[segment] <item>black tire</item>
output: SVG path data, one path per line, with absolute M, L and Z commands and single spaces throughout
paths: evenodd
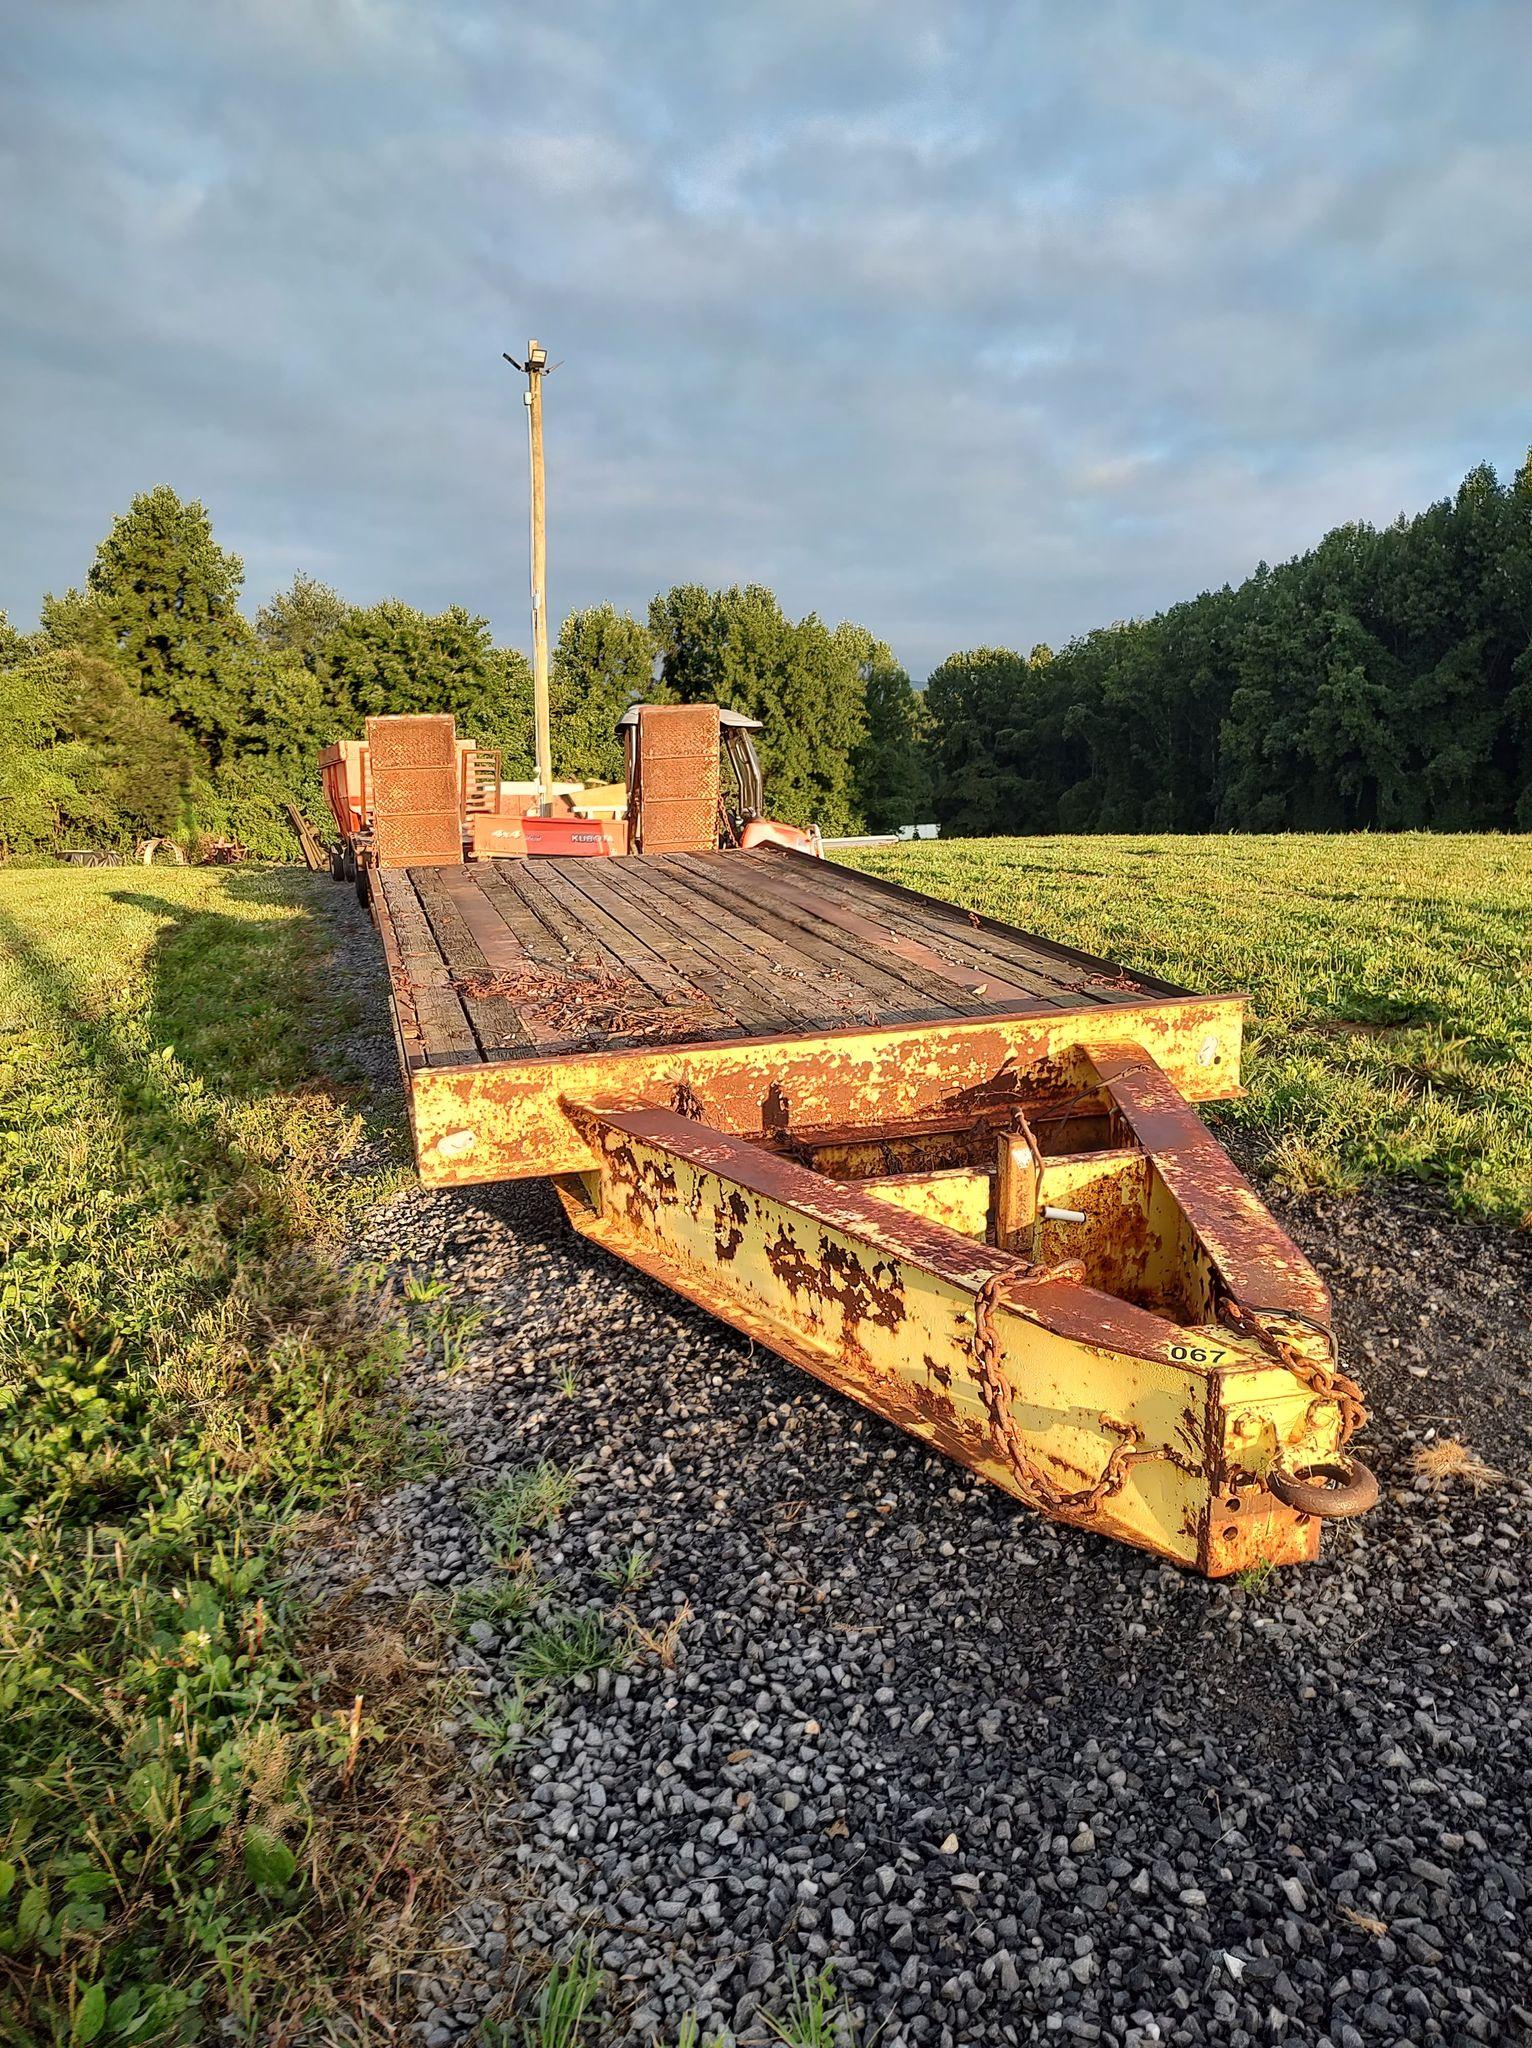
M 355 880 L 356 894 L 359 904 L 365 909 L 369 907 L 369 895 L 368 870 L 362 866 L 357 866 Z
M 338 845 L 332 845 L 329 849 L 329 869 L 332 881 L 339 882 L 344 881 L 344 861 L 342 848 Z

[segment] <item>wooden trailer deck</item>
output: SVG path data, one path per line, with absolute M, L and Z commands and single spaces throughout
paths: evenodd
M 388 964 L 398 1051 L 411 1100 L 421 1174 L 430 1182 L 477 1181 L 578 1170 L 589 1154 L 566 1105 L 620 1100 L 696 1103 L 711 1125 L 744 1135 L 855 1122 L 929 1116 L 1007 1089 L 1007 1073 L 1045 1071 L 1052 1057 L 1066 1089 L 1068 1048 L 1126 1042 L 1143 1043 L 1189 1099 L 1237 1093 L 1242 1002 L 1236 996 L 1201 997 L 854 870 L 775 849 L 605 859 L 549 858 L 373 871 L 373 903 Z

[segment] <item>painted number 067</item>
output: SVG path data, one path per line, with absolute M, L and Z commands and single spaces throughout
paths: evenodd
M 1221 1362 L 1227 1354 L 1227 1349 L 1223 1348 L 1184 1344 L 1174 1344 L 1169 1347 L 1169 1356 L 1173 1362 L 1215 1365 Z

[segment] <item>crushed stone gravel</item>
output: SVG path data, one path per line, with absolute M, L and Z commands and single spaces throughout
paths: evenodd
M 693 2013 L 706 2041 L 759 2043 L 799 1972 L 825 1961 L 884 2048 L 1057 2040 L 1353 2048 L 1532 2041 L 1532 1705 L 1529 1701 L 1532 1248 L 1524 1237 L 1452 1217 L 1429 1191 L 1395 1187 L 1344 1200 L 1270 1202 L 1333 1287 L 1342 1348 L 1374 1411 L 1363 1447 L 1385 1487 L 1371 1516 L 1327 1530 L 1321 1563 L 1249 1585 L 1204 1582 L 1150 1557 L 1037 1517 L 574 1236 L 543 1185 L 395 1196 L 375 1211 L 355 1256 L 444 1281 L 455 1309 L 480 1315 L 453 1370 L 417 1331 L 404 1377 L 419 1428 L 444 1433 L 457 1463 L 373 1501 L 334 1551 L 304 1561 L 315 1594 L 364 1572 L 379 1602 L 494 1584 L 498 1565 L 475 1495 L 544 1460 L 579 1477 L 564 1511 L 526 1539 L 542 1590 L 531 1615 L 463 1624 L 455 1656 L 467 1702 L 454 1710 L 464 1769 L 456 1854 L 464 1894 L 411 1993 L 413 2039 L 445 2048 L 513 2009 L 538 1958 L 588 1938 L 607 1979 L 592 2040 L 669 2043 Z M 398 1099 L 373 940 L 350 894 L 315 890 L 360 1021 L 345 1051 L 351 1070 Z M 553 1688 L 539 1719 L 516 1691 L 528 1631 L 572 1610 L 617 1611 L 632 1653 Z M 1410 1478 L 1410 1451 L 1436 1434 L 1464 1439 L 1505 1476 L 1492 1488 L 1425 1491 Z M 636 1547 L 653 1574 L 628 1592 L 613 1584 Z M 521 1733 L 508 1754 L 488 1726 Z

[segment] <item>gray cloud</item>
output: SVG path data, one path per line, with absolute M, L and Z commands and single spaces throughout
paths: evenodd
M 243 0 L 215 10 L 183 0 L 12 1 L 0 101 L 0 603 L 27 621 L 43 589 L 79 580 L 96 539 L 135 490 L 162 479 L 207 501 L 257 600 L 303 566 L 357 596 L 467 602 L 522 638 L 525 433 L 516 380 L 498 358 L 535 330 L 564 362 L 549 391 L 554 608 L 608 597 L 636 609 L 675 579 L 770 581 L 791 609 L 864 619 L 920 673 L 954 645 L 1060 639 L 1280 559 L 1343 518 L 1386 519 L 1449 488 L 1472 461 L 1517 462 L 1532 434 L 1525 366 L 1532 319 L 1532 155 L 1523 118 L 1532 18 L 1512 1 L 1110 5 L 1086 9 L 828 0 L 731 9 L 576 0 L 552 20 L 474 0 Z

